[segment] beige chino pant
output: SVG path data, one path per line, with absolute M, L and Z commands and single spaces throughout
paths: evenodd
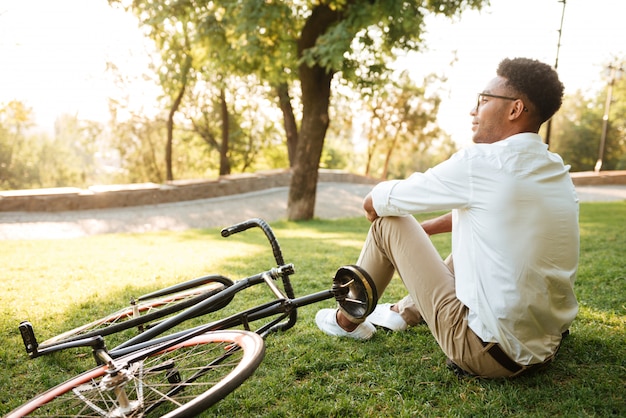
M 483 347 L 482 342 L 467 325 L 467 309 L 457 298 L 455 292 L 455 280 L 451 257 L 444 261 L 419 223 L 411 216 L 378 218 L 372 224 L 357 264 L 363 268 L 371 275 L 380 297 L 397 271 L 408 291 L 410 298 L 403 299 L 399 305 L 402 315 L 410 325 L 416 325 L 423 318 L 446 356 L 464 370 L 476 375 L 486 377 L 508 377 L 513 374 L 501 365 L 486 352 L 489 346 Z

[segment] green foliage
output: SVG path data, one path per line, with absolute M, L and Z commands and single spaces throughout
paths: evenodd
M 133 113 L 127 118 L 123 120 L 117 120 L 113 115 L 111 145 L 119 154 L 123 181 L 131 183 L 152 182 L 164 182 L 166 178 L 163 162 L 165 149 L 163 140 L 166 136 L 164 122 Z
M 298 79 L 301 89 L 302 117 L 299 136 L 291 128 L 285 131 L 300 143 L 290 148 L 290 164 L 294 169 L 288 209 L 290 219 L 308 218 L 307 210 L 314 204 L 314 172 L 319 168 L 329 118 L 330 84 L 334 75 L 339 74 L 359 89 L 384 83 L 385 76 L 390 70 L 387 66 L 398 50 L 417 50 L 421 43 L 425 15 L 431 13 L 452 16 L 467 8 L 480 8 L 486 0 L 428 1 L 408 1 L 332 0 L 327 2 L 246 0 L 201 2 L 196 0 L 187 0 L 174 2 L 154 0 L 135 0 L 125 4 L 147 28 L 162 52 L 165 71 L 163 76 L 174 81 L 185 78 L 185 71 L 177 71 L 177 65 L 192 56 L 190 73 L 217 74 L 220 78 L 215 85 L 223 92 L 228 76 L 255 76 L 261 83 L 272 87 L 289 85 Z M 222 111 L 224 138 L 220 148 L 222 161 L 235 155 L 225 155 L 227 142 L 232 137 L 226 127 L 228 119 Z M 293 114 L 285 114 L 285 120 L 293 120 Z M 168 143 L 168 157 L 172 143 L 171 139 Z M 108 0 L 119 4 L 120 0 Z
M 553 150 L 563 157 L 564 161 L 572 166 L 572 171 L 592 171 L 599 156 L 600 143 L 602 135 L 603 121 L 608 91 L 608 86 L 591 97 L 587 97 L 580 91 L 565 97 L 563 107 L 555 116 L 553 122 L 553 128 L 555 133 Z M 621 76 L 616 79 L 613 87 L 603 160 L 602 170 L 617 170 L 626 169 L 626 120 L 622 117 L 626 111 L 626 76 Z
M 225 1 L 213 2 L 217 9 L 222 9 L 221 18 L 216 19 L 222 24 L 228 37 L 227 41 L 228 47 L 227 66 L 240 74 L 257 74 L 260 79 L 274 85 L 284 82 L 290 82 L 294 80 L 297 60 L 296 40 L 303 23 L 297 13 L 298 2 L 282 1 L 270 2 L 255 0 L 231 2 Z
M 74 115 L 62 115 L 56 119 L 54 136 L 50 137 L 46 134 L 34 132 L 31 128 L 35 124 L 32 110 L 19 101 L 14 101 L 0 107 L 0 189 L 25 189 L 70 186 L 87 186 L 102 180 L 103 174 L 101 165 L 97 158 L 101 145 L 103 128 L 99 123 L 80 120 Z
M 303 51 L 302 59 L 308 66 L 319 65 L 329 71 L 340 71 L 349 79 L 358 83 L 376 80 L 387 72 L 387 65 L 394 57 L 398 50 L 408 51 L 420 49 L 423 41 L 422 36 L 424 29 L 424 17 L 428 14 L 442 14 L 446 16 L 452 16 L 460 14 L 462 10 L 482 7 L 487 1 L 476 0 L 440 1 L 352 1 L 339 0 L 326 2 L 328 8 L 341 13 L 336 22 L 317 38 L 315 45 Z M 313 12 L 323 7 L 322 5 L 310 6 Z M 360 67 L 365 71 L 354 71 Z
M 28 146 L 32 142 L 36 142 L 35 137 L 28 138 L 26 132 L 33 124 L 32 110 L 16 100 L 0 107 L 0 189 L 15 189 L 32 187 L 38 183 L 38 172 L 36 162 L 36 157 L 39 147 Z
M 259 85 L 253 77 L 246 78 L 230 76 L 222 79 L 226 86 L 223 91 L 228 114 L 228 158 L 233 172 L 246 172 L 272 168 L 285 167 L 288 163 L 284 156 L 284 132 L 274 120 L 278 117 L 277 111 L 268 97 L 268 89 Z M 221 92 L 211 80 L 201 80 L 188 94 L 188 98 L 182 111 L 185 118 L 179 122 L 179 131 L 196 136 L 196 143 L 202 145 L 214 160 L 219 157 L 223 139 L 223 130 Z M 204 164 L 210 164 L 205 159 Z
M 589 99 L 585 99 L 581 93 L 577 91 L 576 95 L 565 97 L 562 108 L 553 119 L 553 127 L 556 134 L 552 142 L 551 149 L 558 153 L 564 159 L 565 163 L 572 166 L 571 171 L 592 171 L 597 159 L 599 139 L 601 130 L 602 110 L 591 104 Z
M 623 117 L 626 113 L 626 57 L 622 57 L 621 62 L 614 63 L 613 66 L 622 69 L 616 71 L 614 75 L 615 79 L 612 92 L 612 99 L 610 111 L 605 150 L 603 169 L 615 169 L 622 170 L 626 169 L 626 119 Z
M 396 77 L 393 77 L 384 85 L 372 90 L 359 101 L 360 108 L 358 110 L 362 118 L 362 137 L 367 143 L 365 175 L 382 178 L 404 177 L 415 171 L 433 166 L 433 156 L 438 140 L 444 140 L 444 135 L 435 122 L 441 98 L 436 93 L 427 95 L 426 90 L 433 90 L 433 85 L 442 81 L 439 77 L 432 75 L 424 79 L 422 85 L 418 85 L 412 80 L 407 72 L 403 72 Z
M 626 409 L 623 387 L 626 358 L 626 309 L 622 298 L 626 275 L 622 249 L 626 246 L 626 202 L 581 204 L 581 261 L 575 289 L 582 308 L 553 365 L 544 372 L 510 381 L 458 378 L 444 366 L 445 359 L 427 328 L 421 325 L 402 333 L 378 332 L 370 342 L 341 340 L 323 335 L 313 323 L 316 310 L 335 305 L 329 300 L 300 309 L 298 322 L 293 329 L 268 337 L 265 360 L 251 379 L 201 416 L 525 416 L 623 416 Z M 216 229 L 142 234 L 108 235 L 66 240 L 15 241 L 3 244 L 0 259 L 4 269 L 1 277 L 0 334 L 3 343 L 0 349 L 0 413 L 4 414 L 39 392 L 93 365 L 93 360 L 85 350 L 76 350 L 28 361 L 17 330 L 18 322 L 29 318 L 42 338 L 108 313 L 127 302 L 130 297 L 205 274 L 218 273 L 235 278 L 261 271 L 275 264 L 263 233 L 255 229 L 223 240 Z M 337 267 L 356 261 L 369 224 L 364 218 L 273 223 L 287 262 L 295 263 L 296 273 L 292 278 L 297 296 L 328 289 Z M 247 290 L 234 300 L 238 308 L 259 304 L 267 294 Z M 405 295 L 401 280 L 393 280 L 381 300 L 388 303 Z M 443 235 L 432 237 L 442 257 L 450 251 L 450 236 Z

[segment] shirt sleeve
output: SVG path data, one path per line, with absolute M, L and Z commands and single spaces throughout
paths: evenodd
M 469 204 L 471 197 L 471 164 L 465 152 L 461 151 L 442 163 L 422 173 L 415 173 L 403 180 L 393 180 L 380 183 L 374 187 L 371 194 L 374 208 L 379 216 L 399 216 L 417 213 L 461 208 Z

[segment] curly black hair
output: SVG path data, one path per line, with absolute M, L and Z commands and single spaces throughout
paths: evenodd
M 557 73 L 551 66 L 536 60 L 525 58 L 507 59 L 500 62 L 497 71 L 497 75 L 507 79 L 507 85 L 516 91 L 526 96 L 532 104 L 536 107 L 542 123 L 546 121 L 553 116 L 556 111 L 561 107 L 564 87 L 558 77 Z

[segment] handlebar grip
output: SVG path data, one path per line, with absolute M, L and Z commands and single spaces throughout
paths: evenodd
M 259 225 L 259 221 L 265 222 L 257 218 L 253 218 L 237 224 L 221 229 L 221 237 L 229 237 L 229 236 L 246 230 Z

